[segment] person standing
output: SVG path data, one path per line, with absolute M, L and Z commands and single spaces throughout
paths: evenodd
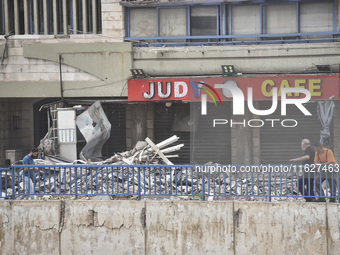
M 314 162 L 317 166 L 317 169 L 319 169 L 318 174 L 318 178 L 315 180 L 316 184 L 316 191 L 321 193 L 320 194 L 320 195 L 325 196 L 324 192 L 322 188 L 322 183 L 325 179 L 329 183 L 331 192 L 331 196 L 335 196 L 336 193 L 335 193 L 337 185 L 336 176 L 338 175 L 333 176 L 333 171 L 329 171 L 334 169 L 335 165 L 337 165 L 337 163 L 334 157 L 332 150 L 328 149 L 329 148 L 324 148 L 322 144 L 318 142 L 314 146 L 316 150 L 314 161 Z M 336 198 L 330 198 L 330 202 L 335 202 Z M 325 201 L 325 198 L 322 198 L 318 201 Z
M 29 195 L 31 200 L 35 199 L 36 196 L 34 195 L 35 191 L 34 183 L 33 182 L 34 176 L 34 172 L 35 170 L 39 171 L 39 167 L 24 167 L 23 172 L 23 186 L 24 192 L 18 199 L 18 200 L 22 200 L 24 198 Z M 37 158 L 38 153 L 38 149 L 34 147 L 33 147 L 28 155 L 26 155 L 23 159 L 22 164 L 25 165 L 35 165 L 34 160 L 34 158 Z
M 298 186 L 299 192 L 303 195 L 306 200 L 306 202 L 310 202 L 314 201 L 314 195 L 315 195 L 313 182 L 314 184 L 314 178 L 313 173 L 308 174 L 307 172 L 304 172 L 303 177 L 300 178 L 298 182 Z M 314 164 L 315 151 L 310 142 L 308 139 L 303 139 L 301 142 L 301 147 L 303 152 L 304 150 L 304 155 L 298 158 L 290 159 L 291 162 L 296 162 L 301 161 L 303 166 L 307 165 L 308 166 Z

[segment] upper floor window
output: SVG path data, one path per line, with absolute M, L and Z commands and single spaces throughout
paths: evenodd
M 191 7 L 190 12 L 190 35 L 195 36 L 219 35 L 218 26 L 218 21 L 219 17 L 218 14 L 219 10 L 219 6 L 215 6 L 209 7 L 199 6 L 201 7 Z
M 178 37 L 190 35 L 194 36 L 209 35 L 217 35 L 218 31 L 217 29 L 219 5 L 214 5 L 212 6 L 196 6 L 189 9 L 186 7 L 153 8 L 131 8 L 127 9 L 127 13 L 126 20 L 129 25 L 126 31 L 129 37 L 156 37 L 168 37 L 167 42 L 175 41 L 173 37 Z M 192 26 L 187 26 L 189 22 Z
M 0 0 L 0 34 L 6 34 L 11 31 L 15 34 L 70 34 L 83 34 L 92 33 L 96 34 L 101 32 L 101 0 Z
M 307 0 L 285 1 L 263 1 L 252 2 L 239 2 L 196 4 L 172 6 L 170 1 L 168 5 L 160 4 L 143 5 L 145 7 L 137 7 L 130 3 L 122 2 L 125 7 L 126 35 L 125 40 L 134 41 L 137 46 L 145 45 L 145 42 L 157 45 L 170 44 L 168 45 L 213 44 L 273 43 L 282 43 L 311 42 L 318 40 L 338 41 L 340 33 L 337 29 L 337 23 L 336 0 Z

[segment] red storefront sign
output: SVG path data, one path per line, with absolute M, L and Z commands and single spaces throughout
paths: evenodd
M 193 101 L 200 100 L 201 93 L 210 94 L 216 98 L 220 97 L 222 101 L 227 100 L 231 100 L 232 98 L 227 91 L 220 88 L 215 88 L 215 84 L 221 84 L 232 83 L 240 88 L 247 99 L 248 88 L 252 88 L 253 100 L 272 100 L 272 89 L 277 88 L 279 98 L 281 97 L 281 88 L 303 88 L 309 90 L 313 100 L 330 99 L 339 99 L 339 76 L 291 76 L 281 77 L 273 76 L 271 77 L 225 77 L 203 78 L 173 78 L 151 79 L 133 79 L 128 81 L 128 101 Z M 303 93 L 288 93 L 286 98 L 297 98 L 304 97 Z

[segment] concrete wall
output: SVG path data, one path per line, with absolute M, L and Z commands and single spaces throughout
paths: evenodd
M 121 41 L 123 41 L 123 37 L 125 36 L 124 28 L 125 30 L 124 23 L 124 19 L 123 6 L 120 5 L 120 0 L 101 0 L 102 16 L 102 30 L 103 36 L 104 36 L 109 39 L 109 38 L 114 39 Z
M 9 82 L 16 81 L 20 82 L 25 81 L 34 81 L 38 82 L 55 81 L 59 81 L 59 63 L 36 59 L 31 59 L 23 57 L 23 47 L 25 44 L 60 43 L 64 43 L 67 41 L 77 43 L 83 43 L 89 41 L 89 39 L 56 39 L 52 36 L 10 36 L 8 42 L 8 58 L 4 59 L 4 66 L 1 70 L 0 74 L 3 81 Z M 62 69 L 64 81 L 77 80 L 83 81 L 90 80 L 95 81 L 99 79 L 78 69 L 63 65 Z M 94 38 L 93 41 L 99 41 Z
M 190 75 L 221 75 L 221 65 L 234 65 L 236 72 L 251 74 L 271 74 L 317 73 L 316 64 L 320 65 L 325 64 L 331 65 L 333 72 L 339 71 L 340 53 L 340 43 L 321 43 L 319 44 L 302 44 L 264 45 L 222 46 L 196 46 L 176 48 L 173 47 L 135 48 L 133 56 L 135 68 L 142 68 L 148 75 L 153 76 Z
M 130 70 L 132 63 L 131 53 L 132 49 L 131 43 L 115 42 L 111 40 L 103 39 L 98 36 L 89 37 L 85 36 L 82 40 L 75 36 L 70 38 L 60 39 L 56 39 L 50 36 L 40 37 L 35 36 L 32 38 L 21 36 L 14 36 L 10 38 L 8 45 L 8 56 L 5 60 L 0 72 L 0 85 L 2 89 L 0 97 L 4 98 L 15 97 L 23 98 L 28 97 L 38 97 L 42 98 L 57 97 L 61 97 L 60 86 L 60 79 L 59 56 L 61 54 L 63 90 L 63 97 L 92 97 L 125 96 L 124 90 L 124 86 L 127 80 L 131 75 Z
M 13 35 L 8 38 L 8 50 L 0 70 L 0 83 L 1 89 L 0 98 L 19 97 L 39 97 L 43 98 L 54 97 L 60 97 L 60 90 L 59 83 L 60 79 L 59 70 L 59 54 L 62 54 L 62 78 L 64 83 L 65 97 L 110 96 L 122 96 L 122 90 L 127 79 L 130 75 L 131 61 L 131 47 L 123 48 L 130 43 L 122 44 L 124 35 L 124 12 L 119 0 L 102 0 L 101 8 L 102 10 L 102 34 L 73 34 L 66 36 L 42 35 Z M 2 49 L 5 42 L 4 37 L 0 35 L 0 49 Z M 81 52 L 76 52 L 71 46 L 81 49 Z M 100 75 L 94 69 L 100 70 L 104 74 Z M 84 46 L 85 44 L 89 44 L 85 50 Z M 98 88 L 93 92 L 93 87 Z M 53 57 L 46 56 L 53 54 Z M 107 47 L 104 49 L 103 43 Z M 74 53 L 72 56 L 69 51 Z
M 208 202 L 194 201 L 175 201 L 171 202 L 153 201 L 70 201 L 0 201 L 0 247 L 3 254 L 141 254 L 287 254 L 338 254 L 340 247 L 339 231 L 340 225 L 340 205 L 327 203 L 253 202 L 215 201 Z
M 33 105 L 36 101 L 32 99 L 0 99 L 0 166 L 4 166 L 6 157 L 5 152 L 7 150 L 22 150 L 22 154 L 28 154 L 29 150 L 34 144 L 34 137 L 33 133 L 34 129 L 33 116 Z M 20 129 L 12 129 L 12 116 L 19 116 L 19 121 Z M 24 155 L 18 156 L 20 157 Z

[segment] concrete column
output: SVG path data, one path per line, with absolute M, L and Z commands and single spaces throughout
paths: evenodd
M 0 101 L 0 151 L 0 166 L 5 166 L 5 151 L 7 148 L 7 141 L 6 136 L 7 138 L 8 126 L 7 128 L 8 122 L 8 112 L 9 108 L 8 107 L 8 103 L 6 99 Z
M 19 26 L 19 15 L 18 0 L 14 0 L 14 19 L 15 29 L 15 33 L 17 36 L 20 32 L 19 29 L 20 31 Z
M 127 149 L 133 148 L 138 141 L 145 140 L 146 136 L 153 140 L 153 112 L 153 107 L 146 104 L 131 104 L 126 106 L 126 143 Z
M 251 128 L 252 134 L 252 156 L 253 160 L 252 164 L 260 164 L 261 162 L 261 135 L 260 128 Z M 253 101 L 254 106 L 256 109 L 260 109 L 260 103 L 259 101 L 255 101 L 254 103 Z M 261 119 L 259 116 L 253 115 L 252 119 Z
M 124 9 L 122 5 L 120 5 L 120 0 L 112 0 L 110 1 L 102 1 L 101 6 L 102 31 L 103 35 L 112 37 L 123 40 L 122 39 L 124 36 L 124 17 L 123 12 Z
M 245 106 L 245 115 L 238 116 L 236 115 L 230 115 L 233 122 L 233 125 L 231 129 L 232 156 L 232 164 L 236 165 L 240 164 L 244 165 L 245 164 L 252 164 L 253 160 L 252 145 L 253 147 L 252 138 L 252 128 L 248 127 L 247 121 L 253 118 L 253 116 Z M 244 121 L 245 125 L 241 124 L 234 124 L 237 123 L 243 123 Z
M 149 137 L 153 142 L 154 140 L 154 108 L 154 104 L 149 104 L 147 107 L 147 137 Z

